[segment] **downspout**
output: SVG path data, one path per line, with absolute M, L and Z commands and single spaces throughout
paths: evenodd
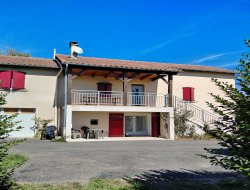
M 57 134 L 58 132 L 59 127 L 58 124 L 59 122 L 58 121 L 58 114 L 57 110 L 58 106 L 58 89 L 59 91 L 58 86 L 59 76 L 62 72 L 63 70 L 62 66 L 56 58 L 55 60 L 55 52 L 53 58 L 55 62 L 57 62 L 60 68 L 60 69 L 56 76 L 57 81 L 56 85 L 55 100 L 55 106 L 54 113 L 56 117 L 55 118 L 57 119 L 56 123 L 57 129 Z
M 68 63 L 66 63 L 65 73 L 64 82 L 64 136 L 66 140 L 66 127 L 67 125 L 66 123 L 67 119 L 66 121 L 67 113 L 67 84 L 68 80 L 67 79 L 68 67 Z

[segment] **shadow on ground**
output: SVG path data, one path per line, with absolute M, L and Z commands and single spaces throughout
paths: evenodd
M 144 189 L 152 190 L 156 189 L 163 190 L 179 190 L 186 189 L 184 190 L 198 189 L 203 190 L 212 189 L 210 190 L 217 189 L 222 189 L 226 190 L 225 185 L 222 183 L 220 188 L 220 181 L 227 181 L 226 186 L 229 182 L 230 186 L 229 189 L 235 189 L 234 187 L 235 179 L 240 179 L 241 177 L 235 173 L 231 172 L 218 172 L 198 171 L 184 170 L 180 171 L 164 170 L 150 170 L 150 171 L 137 176 L 132 179 L 126 179 L 128 182 L 136 184 L 141 184 L 135 189 L 140 190 L 146 190 Z M 214 186 L 215 183 L 219 184 L 218 188 Z M 238 189 L 238 184 L 235 185 L 236 189 Z

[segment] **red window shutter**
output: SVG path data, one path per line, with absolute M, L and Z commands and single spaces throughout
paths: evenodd
M 195 101 L 194 94 L 194 88 L 190 88 L 190 101 Z
M 0 88 L 5 89 L 10 89 L 11 85 L 11 71 L 0 71 Z
M 186 101 L 194 101 L 194 88 L 190 87 L 183 87 L 183 100 Z
M 25 87 L 25 73 L 16 71 L 13 71 L 13 80 L 12 89 L 15 90 L 20 89 L 24 89 Z

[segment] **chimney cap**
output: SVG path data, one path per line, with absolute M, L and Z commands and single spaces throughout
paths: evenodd
M 78 42 L 76 41 L 73 41 L 69 42 L 69 47 L 71 47 L 73 45 L 78 46 Z

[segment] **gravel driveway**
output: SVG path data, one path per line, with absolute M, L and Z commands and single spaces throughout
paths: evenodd
M 90 142 L 68 143 L 59 143 L 47 141 L 33 140 L 28 140 L 13 148 L 12 151 L 26 155 L 29 159 L 24 165 L 16 170 L 14 176 L 20 182 L 36 182 L 54 183 L 58 182 L 63 183 L 72 181 L 86 183 L 93 177 L 114 178 L 135 177 L 148 178 L 153 177 L 152 173 L 159 175 L 171 176 L 173 178 L 180 178 L 184 177 L 195 178 L 208 178 L 209 175 L 212 178 L 225 177 L 229 174 L 219 167 L 215 166 L 211 167 L 209 161 L 199 157 L 195 154 L 204 153 L 203 147 L 212 148 L 219 148 L 215 141 L 137 141 L 115 142 Z

